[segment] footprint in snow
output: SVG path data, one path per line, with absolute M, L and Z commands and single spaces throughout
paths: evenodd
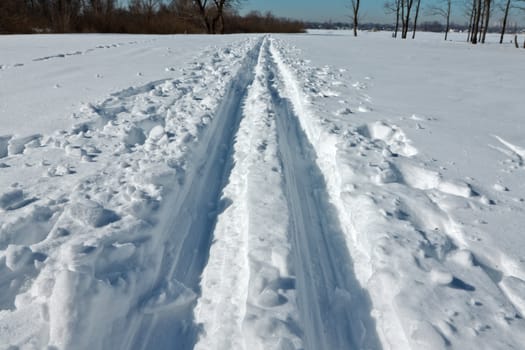
M 353 114 L 353 111 L 349 108 L 345 108 L 338 110 L 336 113 L 336 115 L 340 116 Z

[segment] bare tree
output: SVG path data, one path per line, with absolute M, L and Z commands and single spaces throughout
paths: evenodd
M 417 22 L 419 14 L 421 0 L 418 0 L 416 7 L 416 11 L 414 19 L 413 27 L 413 31 L 412 38 L 413 40 L 415 37 L 415 35 L 417 27 Z
M 304 24 L 299 21 L 277 18 L 270 14 L 249 17 L 240 15 L 235 11 L 242 0 L 84 0 L 0 0 L 0 33 L 68 32 L 103 32 L 168 34 L 179 33 L 203 33 L 203 27 L 201 21 L 200 8 L 204 14 L 203 18 L 208 26 L 206 31 L 210 33 L 239 32 L 281 32 L 296 33 L 304 31 Z M 224 26 L 227 21 L 229 26 Z
M 82 11 L 85 16 L 86 14 L 91 15 L 97 18 L 105 17 L 106 20 L 112 13 L 116 7 L 116 0 L 81 0 Z
M 160 0 L 131 0 L 130 7 L 136 12 L 142 14 L 146 16 L 146 22 L 149 28 L 151 23 L 153 16 L 158 10 L 161 2 Z
M 525 0 L 515 0 L 516 5 L 513 6 L 513 7 L 522 11 L 525 11 Z M 516 37 L 516 47 L 519 47 L 519 45 L 517 41 L 517 35 Z M 525 50 L 525 41 L 524 39 L 523 47 Z
M 208 0 L 194 0 L 194 3 L 196 7 L 197 5 L 197 9 L 205 27 L 208 34 L 212 34 L 212 30 L 211 23 L 208 13 Z
M 194 3 L 206 28 L 207 34 L 216 34 L 218 25 L 220 22 L 221 27 L 219 32 L 224 33 L 225 29 L 224 22 L 224 14 L 225 10 L 232 9 L 236 7 L 242 1 L 240 0 L 194 0 Z
M 448 35 L 449 30 L 450 32 L 450 20 L 452 4 L 452 0 L 445 0 L 439 5 L 430 7 L 429 11 L 431 15 L 440 16 L 444 18 L 446 23 L 445 28 L 445 35 L 444 39 L 446 42 Z
M 353 13 L 352 16 L 353 24 L 353 28 L 354 36 L 357 36 L 358 22 L 358 17 L 360 5 L 360 0 L 351 0 L 352 9 Z
M 51 13 L 52 23 L 56 31 L 61 32 L 69 32 L 72 28 L 73 22 L 78 15 L 80 11 L 80 1 L 76 0 L 51 0 Z
M 489 26 L 490 22 L 490 17 L 492 10 L 491 6 L 492 4 L 492 0 L 474 0 L 473 5 L 471 11 L 472 24 L 470 34 L 470 41 L 472 44 L 476 44 L 479 42 L 484 43 Z
M 394 13 L 396 14 L 395 29 L 393 35 L 394 38 L 397 38 L 397 36 L 399 28 L 399 24 L 401 7 L 401 1 L 403 0 L 392 0 L 392 1 L 384 3 L 384 7 L 385 13 L 389 14 Z
M 469 15 L 469 22 L 468 29 L 467 42 L 470 42 L 472 33 L 474 17 L 476 5 L 477 0 L 472 0 L 472 4 L 471 7 L 466 9 L 466 10 Z
M 483 43 L 485 43 L 486 35 L 489 25 L 491 10 L 491 0 L 484 0 L 484 8 L 483 31 L 481 41 Z
M 408 34 L 410 19 L 411 12 L 413 5 L 413 1 L 415 0 L 401 0 L 402 20 L 403 24 L 402 33 L 402 39 L 406 39 Z
M 508 17 L 509 12 L 511 4 L 511 0 L 506 0 L 506 4 L 503 9 L 504 16 L 502 22 L 502 27 L 501 32 L 500 39 L 499 43 L 502 44 L 503 42 L 504 36 L 506 29 Z
M 396 5 L 396 22 L 395 33 L 395 37 L 397 37 L 398 29 L 399 29 L 399 25 L 400 11 L 402 0 L 397 0 L 395 1 Z
M 478 37 L 480 22 L 482 10 L 482 0 L 475 0 L 475 5 L 472 10 L 473 12 L 473 21 L 471 33 L 471 43 L 473 44 L 477 44 L 478 42 Z
M 194 1 L 192 0 L 172 0 L 170 4 L 170 6 L 175 13 L 179 16 L 190 16 L 195 12 L 194 9 Z
M 222 35 L 223 33 L 224 35 L 224 9 L 227 2 L 226 0 L 213 0 L 213 1 L 215 5 L 215 14 L 212 19 L 212 30 L 213 34 L 217 33 L 217 24 L 220 23 L 221 27 L 220 31 Z

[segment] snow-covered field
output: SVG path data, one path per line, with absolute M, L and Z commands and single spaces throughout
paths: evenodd
M 524 51 L 494 42 L 476 47 L 464 43 L 464 34 L 451 35 L 452 41 L 442 42 L 442 35 L 419 33 L 415 41 L 392 40 L 389 33 L 363 33 L 355 39 L 346 32 L 315 31 L 305 35 L 199 36 L 126 36 L 114 35 L 0 36 L 0 349 L 240 349 L 523 349 L 525 340 L 525 189 Z

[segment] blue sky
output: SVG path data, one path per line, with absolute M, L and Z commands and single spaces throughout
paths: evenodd
M 253 10 L 258 10 L 262 12 L 271 11 L 278 16 L 302 19 L 311 20 L 327 20 L 331 19 L 335 21 L 348 21 L 351 12 L 350 8 L 351 0 L 245 0 L 242 6 L 243 13 Z M 385 21 L 386 19 L 383 9 L 384 0 L 361 0 L 361 12 L 364 21 Z
M 319 21 L 329 20 L 338 21 L 349 21 L 351 10 L 350 8 L 351 0 L 244 0 L 241 10 L 243 14 L 253 10 L 258 10 L 262 12 L 270 11 L 276 15 L 276 16 Z M 385 0 L 361 0 L 361 8 L 360 13 L 362 22 L 384 22 L 389 23 L 393 21 L 392 15 L 385 15 L 383 7 Z M 453 20 L 461 23 L 468 22 L 465 17 L 463 8 L 459 5 L 452 13 Z M 442 18 L 436 17 L 429 18 L 425 16 L 424 8 L 440 0 L 422 0 L 423 11 L 421 14 L 423 20 L 435 20 L 442 21 Z

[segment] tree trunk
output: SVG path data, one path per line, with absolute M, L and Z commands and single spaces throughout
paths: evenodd
M 469 23 L 468 30 L 467 42 L 471 42 L 471 38 L 473 26 L 473 21 L 475 13 L 476 5 L 476 0 L 473 0 L 471 12 Z
M 448 0 L 447 5 L 447 13 L 446 22 L 445 37 L 445 41 L 447 40 L 449 29 L 450 31 L 450 24 L 451 6 L 451 0 Z
M 194 2 L 197 5 L 201 19 L 203 23 L 205 26 L 207 34 L 212 34 L 212 23 L 210 23 L 210 19 L 208 18 L 208 14 L 206 9 L 207 1 L 198 0 Z
M 490 14 L 491 0 L 485 0 L 485 11 L 484 26 L 483 33 L 481 41 L 483 43 L 485 43 L 486 35 L 489 26 Z
M 417 22 L 419 13 L 420 5 L 421 0 L 418 0 L 416 8 L 416 12 L 415 14 L 413 28 L 413 32 L 412 39 L 416 38 L 415 37 L 417 26 Z
M 478 20 L 479 21 L 478 36 L 477 40 L 479 44 L 481 41 L 482 35 L 484 28 L 485 9 L 485 0 L 482 0 L 482 3 L 480 16 Z
M 405 19 L 406 21 L 405 14 L 405 1 L 409 1 L 407 0 L 401 0 L 401 9 L 402 33 L 401 35 L 403 39 L 403 36 L 405 28 Z
M 217 32 L 217 24 L 219 23 L 221 24 L 221 28 L 220 32 L 224 34 L 224 21 L 223 16 L 224 8 L 226 0 L 213 0 L 217 11 L 215 17 L 213 17 L 212 22 L 212 34 L 216 34 Z
M 409 27 L 409 25 L 411 10 L 413 4 L 413 0 L 406 0 L 406 11 L 405 26 L 403 32 L 402 38 L 405 39 L 407 38 Z
M 352 0 L 353 14 L 353 32 L 355 37 L 357 36 L 358 20 L 358 15 L 360 4 L 360 0 Z
M 396 0 L 396 22 L 394 34 L 394 38 L 397 38 L 398 31 L 399 27 L 400 9 L 401 0 Z
M 507 0 L 506 6 L 505 9 L 504 16 L 503 20 L 501 33 L 500 38 L 500 44 L 504 43 L 503 42 L 504 36 L 506 29 L 507 20 L 510 7 L 511 0 Z
M 476 12 L 474 16 L 473 23 L 473 27 L 471 35 L 471 40 L 472 44 L 477 44 L 478 40 L 479 21 L 481 16 L 481 0 L 477 0 L 476 8 Z

